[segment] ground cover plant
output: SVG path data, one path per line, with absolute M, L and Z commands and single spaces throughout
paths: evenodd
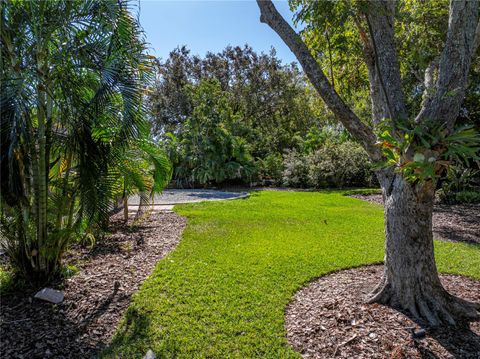
M 296 291 L 314 278 L 340 269 L 381 262 L 383 258 L 383 211 L 381 206 L 345 196 L 340 192 L 304 192 L 266 191 L 252 194 L 251 199 L 177 206 L 175 210 L 188 218 L 188 224 L 180 244 L 174 252 L 159 263 L 153 273 L 135 296 L 124 320 L 109 350 L 103 353 L 104 357 L 141 357 L 151 348 L 159 357 L 252 357 L 297 357 L 296 353 L 287 345 L 284 327 L 284 310 Z M 440 271 L 465 275 L 480 280 L 480 246 L 436 241 L 435 246 L 437 264 Z

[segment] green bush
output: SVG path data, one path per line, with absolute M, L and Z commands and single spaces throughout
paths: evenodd
M 278 153 L 272 153 L 267 156 L 263 159 L 258 159 L 256 163 L 258 174 L 258 178 L 263 185 L 280 185 L 282 182 L 282 176 L 284 169 L 284 164 L 282 155 Z
M 438 193 L 439 198 L 440 202 L 447 204 L 470 203 L 480 203 L 480 191 L 469 191 L 449 192 L 445 193 L 443 189 L 440 189 Z
M 284 156 L 283 163 L 284 169 L 282 175 L 282 181 L 284 186 L 298 188 L 304 188 L 309 186 L 308 176 L 309 170 L 308 172 L 307 156 L 294 150 L 287 152 Z
M 375 176 L 372 170 L 372 166 L 365 151 L 361 147 L 360 145 L 352 141 L 346 141 L 342 143 L 336 143 L 327 141 L 315 151 L 309 154 L 304 154 L 293 151 L 286 154 L 284 158 L 283 185 L 293 187 L 330 188 L 357 187 L 368 187 L 375 184 Z
M 228 101 L 229 94 L 221 89 L 220 84 L 215 80 L 209 81 L 205 80 L 194 86 L 189 86 L 188 90 L 192 100 L 193 110 L 191 116 L 186 119 L 183 125 L 183 132 L 176 136 L 172 134 L 167 134 L 164 146 L 166 151 L 174 165 L 174 181 L 177 186 L 215 185 L 230 180 L 239 180 L 248 181 L 256 172 L 249 145 L 244 138 L 239 135 L 242 130 L 241 118 L 235 114 Z
M 480 203 L 480 192 L 472 191 L 463 191 L 455 194 L 455 201 L 458 203 Z
M 323 146 L 308 156 L 308 182 L 311 187 L 318 188 L 332 187 L 335 188 L 349 187 L 370 186 L 373 184 L 374 175 L 371 168 L 371 164 L 366 153 L 360 145 L 352 141 L 348 141 L 338 144 L 327 141 Z
M 480 196 L 480 171 L 473 168 L 464 167 L 463 165 L 458 164 L 455 166 L 450 167 L 446 176 L 442 181 L 440 190 L 438 192 L 438 196 L 441 202 L 450 204 L 457 203 L 471 203 L 480 202 L 479 198 Z

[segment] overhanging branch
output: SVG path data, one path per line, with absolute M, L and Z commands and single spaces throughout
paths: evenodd
M 364 124 L 346 104 L 336 92 L 305 44 L 300 37 L 277 11 L 271 0 L 256 0 L 261 12 L 260 22 L 267 24 L 276 32 L 295 55 L 310 81 L 329 108 L 346 128 L 363 146 L 372 160 L 377 161 L 381 159 L 381 154 L 378 148 L 375 146 L 376 138 L 371 128 Z
M 476 52 L 477 52 L 480 45 L 480 20 L 479 20 L 476 28 L 475 35 L 473 50 L 472 56 L 475 56 Z

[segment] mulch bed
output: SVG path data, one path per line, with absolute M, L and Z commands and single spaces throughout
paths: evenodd
M 435 204 L 433 216 L 433 226 L 434 238 L 444 240 L 480 244 L 480 204 L 457 204 L 453 205 L 441 204 Z M 378 194 L 373 194 L 369 195 L 352 195 L 352 197 L 383 205 L 382 195 Z
M 458 328 L 429 330 L 423 339 L 413 339 L 410 328 L 419 328 L 417 324 L 404 314 L 389 307 L 376 304 L 364 304 L 364 298 L 379 282 L 382 272 L 383 266 L 370 266 L 334 273 L 320 278 L 298 292 L 286 310 L 286 326 L 288 342 L 305 358 L 367 358 L 372 359 L 381 358 L 400 359 L 451 358 L 474 359 L 480 358 L 480 322 L 471 323 L 469 329 Z M 441 275 L 442 283 L 449 292 L 468 300 L 475 301 L 480 300 L 480 281 L 453 275 Z
M 176 247 L 186 223 L 184 218 L 172 212 L 154 213 L 133 227 L 123 225 L 119 218 L 114 218 L 113 227 L 113 234 L 98 242 L 94 249 L 77 248 L 67 257 L 67 262 L 77 264 L 81 272 L 62 283 L 66 299 L 58 306 L 32 299 L 35 292 L 27 293 L 13 293 L 1 298 L 0 349 L 1 357 L 8 358 L 91 358 L 108 344 L 130 301 L 131 296 L 139 287 L 142 282 L 151 272 L 157 262 Z

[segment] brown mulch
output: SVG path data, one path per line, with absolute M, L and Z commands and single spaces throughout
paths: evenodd
M 184 218 L 172 212 L 154 213 L 133 227 L 124 226 L 117 218 L 113 224 L 114 230 L 113 234 L 98 242 L 93 250 L 78 248 L 69 255 L 68 262 L 77 264 L 81 270 L 78 274 L 64 281 L 62 289 L 65 293 L 65 300 L 58 306 L 32 299 L 35 292 L 27 293 L 14 293 L 1 298 L 0 349 L 1 358 L 90 358 L 107 345 L 112 336 L 130 301 L 130 297 L 139 287 L 142 282 L 151 272 L 157 262 L 175 248 L 178 243 L 186 222 Z
M 373 359 L 388 358 L 392 359 L 449 358 L 476 359 L 480 358 L 480 322 L 471 323 L 469 329 L 454 328 L 428 329 L 423 339 L 412 339 L 411 328 L 419 329 L 418 325 L 407 316 L 389 307 L 376 304 L 364 304 L 365 295 L 371 291 L 379 281 L 382 273 L 382 266 L 369 266 L 335 273 L 320 278 L 298 292 L 286 310 L 286 319 L 287 341 L 305 358 L 366 358 Z M 480 282 L 465 277 L 450 275 L 442 275 L 441 279 L 443 284 L 450 293 L 472 301 L 480 301 Z
M 452 205 L 442 204 L 435 204 L 433 216 L 433 228 L 434 238 L 444 240 L 480 244 L 480 204 L 456 204 Z M 352 197 L 383 205 L 382 194 L 372 194 L 370 195 L 352 195 Z

